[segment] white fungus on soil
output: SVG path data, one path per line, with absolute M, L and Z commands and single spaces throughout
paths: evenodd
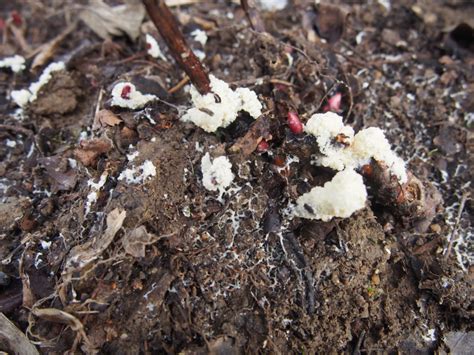
M 144 94 L 137 90 L 134 84 L 127 82 L 122 82 L 115 85 L 112 91 L 112 98 L 111 105 L 120 107 L 125 108 L 136 109 L 141 108 L 148 103 L 157 99 L 157 96 L 150 94 Z
M 137 184 L 141 183 L 145 181 L 149 178 L 156 176 L 156 168 L 153 163 L 149 160 L 145 160 L 142 165 L 136 167 L 128 168 L 122 171 L 118 178 L 119 181 L 125 180 L 126 184 Z
M 263 10 L 270 11 L 282 10 L 283 9 L 287 6 L 288 2 L 288 0 L 257 0 L 258 3 Z
M 196 50 L 193 50 L 194 53 L 199 60 L 202 61 L 206 58 L 206 55 L 204 51 L 195 49 Z
M 356 211 L 364 208 L 367 198 L 367 193 L 362 176 L 351 169 L 347 169 L 337 173 L 331 181 L 325 183 L 323 187 L 315 187 L 309 192 L 304 194 L 297 199 L 294 214 L 299 217 L 310 219 L 318 219 L 324 221 L 328 221 L 335 217 L 348 218 Z
M 389 168 L 392 174 L 396 176 L 401 184 L 407 182 L 407 175 L 404 161 L 393 152 L 388 141 L 385 136 L 384 132 L 379 128 L 373 127 L 361 130 L 356 135 L 350 126 L 345 126 L 342 121 L 342 117 L 332 112 L 322 114 L 314 114 L 306 124 L 305 129 L 306 132 L 315 136 L 320 150 L 323 156 L 317 158 L 316 162 L 320 165 L 340 171 L 344 169 L 357 169 L 364 165 L 369 163 L 372 158 L 380 162 L 384 162 Z
M 209 153 L 206 153 L 201 160 L 201 168 L 203 176 L 203 184 L 206 189 L 210 191 L 222 191 L 228 187 L 232 182 L 234 178 L 234 175 L 231 170 L 232 164 L 226 156 L 221 156 L 216 158 L 211 162 Z
M 165 61 L 167 61 L 167 60 L 160 48 L 158 43 L 155 39 L 154 37 L 149 34 L 146 34 L 147 53 L 152 57 L 155 58 L 160 58 Z
M 8 68 L 15 73 L 22 72 L 25 68 L 25 58 L 19 55 L 13 55 L 15 56 L 3 58 L 0 62 L 0 68 Z
M 205 31 L 204 31 L 200 29 L 197 29 L 192 32 L 191 31 L 191 36 L 198 42 L 203 46 L 207 43 L 208 37 Z
M 190 108 L 181 118 L 185 122 L 192 122 L 203 129 L 207 132 L 214 132 L 221 127 L 226 127 L 237 118 L 239 111 L 245 111 L 255 118 L 261 115 L 262 105 L 255 92 L 245 88 L 239 88 L 233 91 L 226 82 L 218 79 L 210 74 L 211 92 L 205 95 L 201 95 L 193 86 L 190 91 L 194 107 Z
M 23 108 L 29 103 L 34 102 L 37 98 L 37 96 L 41 88 L 49 82 L 52 77 L 54 72 L 65 70 L 65 66 L 64 62 L 53 62 L 46 67 L 40 76 L 38 81 L 31 84 L 28 89 L 15 90 L 11 92 L 10 96 L 17 105 Z
M 85 213 L 86 215 L 90 212 L 92 205 L 96 203 L 97 201 L 99 191 L 100 191 L 105 184 L 107 180 L 108 175 L 107 173 L 103 173 L 100 178 L 99 182 L 95 183 L 92 179 L 88 181 L 88 185 L 91 189 L 90 192 L 87 196 L 85 209 Z

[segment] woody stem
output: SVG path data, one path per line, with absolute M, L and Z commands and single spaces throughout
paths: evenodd
M 190 80 L 199 92 L 204 95 L 210 92 L 210 82 L 209 77 L 204 67 L 188 45 L 180 29 L 176 19 L 166 4 L 164 0 L 142 0 L 145 7 L 150 18 L 158 30 L 165 41 L 171 53 L 178 64 L 186 73 L 189 76 Z

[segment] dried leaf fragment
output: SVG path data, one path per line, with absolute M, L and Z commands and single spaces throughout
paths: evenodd
M 70 25 L 61 33 L 50 41 L 42 45 L 39 49 L 39 53 L 35 57 L 31 66 L 32 70 L 46 64 L 54 55 L 56 51 L 61 43 L 69 34 L 75 30 L 77 26 L 77 22 L 75 22 Z
M 74 151 L 75 157 L 85 166 L 92 166 L 96 164 L 98 157 L 102 154 L 109 152 L 112 148 L 112 143 L 106 138 L 96 138 L 80 142 L 80 148 L 76 148 Z
M 74 316 L 64 311 L 58 309 L 52 308 L 47 308 L 41 309 L 34 307 L 32 310 L 33 315 L 46 320 L 67 325 L 74 331 L 78 332 L 82 337 L 87 347 L 92 351 L 93 347 L 86 334 L 84 330 L 82 323 Z
M 131 255 L 137 258 L 144 257 L 145 255 L 145 249 L 146 245 L 151 244 L 153 239 L 154 239 L 154 235 L 147 232 L 145 226 L 140 226 L 129 233 L 122 239 L 122 244 L 126 252 Z
M 70 255 L 66 263 L 66 269 L 68 273 L 80 270 L 99 257 L 107 248 L 112 242 L 116 234 L 120 229 L 126 216 L 126 211 L 116 208 L 107 215 L 107 227 L 104 233 L 96 236 L 90 241 L 84 244 L 75 246 L 71 251 Z
M 33 344 L 31 344 L 27 337 L 2 313 L 0 313 L 0 344 L 5 344 L 11 352 L 16 354 L 35 355 L 39 353 Z
M 245 157 L 249 155 L 256 150 L 259 144 L 263 140 L 271 140 L 272 136 L 270 132 L 270 123 L 267 116 L 260 116 L 251 126 L 244 136 L 237 139 L 237 141 L 230 147 L 229 151 L 232 153 L 239 153 Z
M 133 41 L 140 35 L 140 27 L 145 14 L 145 10 L 141 2 L 133 0 L 128 0 L 126 4 L 115 6 L 109 6 L 101 0 L 90 0 L 86 9 L 81 12 L 79 16 L 81 20 L 99 36 L 105 40 L 109 39 L 113 36 L 121 36 L 125 34 Z
M 150 245 L 163 238 L 168 237 L 172 235 L 167 235 L 157 236 L 147 231 L 145 226 L 142 225 L 134 229 L 125 235 L 122 240 L 122 244 L 126 252 L 131 255 L 137 258 L 144 257 L 145 255 L 145 249 L 147 245 Z
M 121 118 L 116 115 L 112 112 L 108 110 L 104 109 L 98 111 L 95 117 L 94 127 L 103 126 L 116 126 L 123 122 Z
M 54 156 L 41 158 L 37 160 L 45 170 L 47 175 L 51 179 L 52 189 L 53 192 L 62 191 L 67 191 L 71 189 L 76 185 L 77 179 L 77 175 L 75 171 L 68 169 L 68 165 L 67 160 L 59 155 Z

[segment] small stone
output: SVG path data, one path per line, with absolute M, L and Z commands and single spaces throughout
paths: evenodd
M 380 276 L 377 274 L 373 274 L 371 280 L 373 285 L 379 285 L 380 283 Z
M 438 224 L 434 224 L 430 225 L 430 230 L 434 233 L 439 234 L 441 231 L 441 226 Z
M 142 290 L 143 288 L 143 284 L 141 280 L 137 279 L 133 280 L 132 284 L 132 288 L 135 290 Z

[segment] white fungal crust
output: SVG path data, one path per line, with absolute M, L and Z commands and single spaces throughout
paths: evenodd
M 64 62 L 53 62 L 46 67 L 37 81 L 31 84 L 28 89 L 24 89 L 12 91 L 10 95 L 14 102 L 19 106 L 23 108 L 29 103 L 34 102 L 37 98 L 40 89 L 50 81 L 52 77 L 54 72 L 65 70 L 65 66 Z
M 288 0 L 257 0 L 258 3 L 263 10 L 270 11 L 275 11 L 284 9 L 287 5 L 288 4 Z
M 226 156 L 221 156 L 216 158 L 211 162 L 209 153 L 207 153 L 202 157 L 201 164 L 201 168 L 203 176 L 203 184 L 206 189 L 210 191 L 222 191 L 226 189 L 232 182 L 234 178 L 234 175 L 231 170 L 232 165 Z
M 148 179 L 156 176 L 156 168 L 153 163 L 149 160 L 145 160 L 142 165 L 138 166 L 139 167 L 132 166 L 132 168 L 127 168 L 121 172 L 118 178 L 119 182 L 123 180 L 128 184 L 138 184 L 142 183 Z
M 191 31 L 191 36 L 193 36 L 193 38 L 203 46 L 207 43 L 208 37 L 205 31 L 204 31 L 200 29 L 197 29 L 192 32 Z
M 165 61 L 167 61 L 166 57 L 164 55 L 161 50 L 157 41 L 150 34 L 146 34 L 146 42 L 148 47 L 147 49 L 147 53 L 154 58 L 160 58 Z
M 343 124 L 342 117 L 332 112 L 328 112 L 323 114 L 314 114 L 306 124 L 304 130 L 306 132 L 315 136 L 319 147 L 320 151 L 324 156 L 318 159 L 318 163 L 323 166 L 329 167 L 336 170 L 343 170 L 347 165 L 351 165 L 351 157 L 344 148 L 344 145 L 339 144 L 335 144 L 335 140 L 339 136 L 343 139 L 346 144 L 351 144 L 354 137 L 354 132 L 352 128 Z
M 322 114 L 316 114 L 312 116 L 305 126 L 305 131 L 315 136 L 320 150 L 323 156 L 317 158 L 316 162 L 320 165 L 340 171 L 347 168 L 357 169 L 364 165 L 369 163 L 372 158 L 378 161 L 383 162 L 388 166 L 392 174 L 397 177 L 400 183 L 404 183 L 408 180 L 404 161 L 392 151 L 389 143 L 381 129 L 374 127 L 364 129 L 355 134 L 352 128 L 343 124 L 342 117 L 332 112 Z
M 396 176 L 401 183 L 405 183 L 408 179 L 406 171 L 405 162 L 392 151 L 389 141 L 386 138 L 384 133 L 381 129 L 374 127 L 370 127 L 360 131 L 355 135 L 353 144 L 351 148 L 353 154 L 359 161 L 359 165 L 363 165 L 369 163 L 371 158 L 374 158 L 375 160 L 385 162 L 389 168 L 392 174 Z
M 20 89 L 22 90 L 15 90 L 10 93 L 10 95 L 15 104 L 22 108 L 26 107 L 29 102 L 31 96 L 31 92 L 29 90 L 25 89 Z
M 25 68 L 25 58 L 19 55 L 15 55 L 11 57 L 7 57 L 1 60 L 0 61 L 0 68 L 9 68 L 15 73 L 22 72 Z
M 157 99 L 157 96 L 150 94 L 144 94 L 137 90 L 134 84 L 127 82 L 122 82 L 115 85 L 112 91 L 112 97 L 111 106 L 118 106 L 124 108 L 136 109 L 141 108 L 148 103 Z
M 328 221 L 335 217 L 346 218 L 350 217 L 353 213 L 365 207 L 367 197 L 367 193 L 362 176 L 351 169 L 347 169 L 337 173 L 332 180 L 328 182 L 322 187 L 315 187 L 309 192 L 304 194 L 297 199 L 294 215 L 308 219 L 316 219 L 324 221 Z
M 262 105 L 257 96 L 256 93 L 246 88 L 240 88 L 234 91 L 229 86 L 226 82 L 218 79 L 210 74 L 211 92 L 205 95 L 201 95 L 193 86 L 190 91 L 194 107 L 190 109 L 183 115 L 181 119 L 186 122 L 188 121 L 192 122 L 203 129 L 207 132 L 214 132 L 221 127 L 226 127 L 236 119 L 239 111 L 243 110 L 249 113 L 252 117 L 256 118 L 261 115 Z

